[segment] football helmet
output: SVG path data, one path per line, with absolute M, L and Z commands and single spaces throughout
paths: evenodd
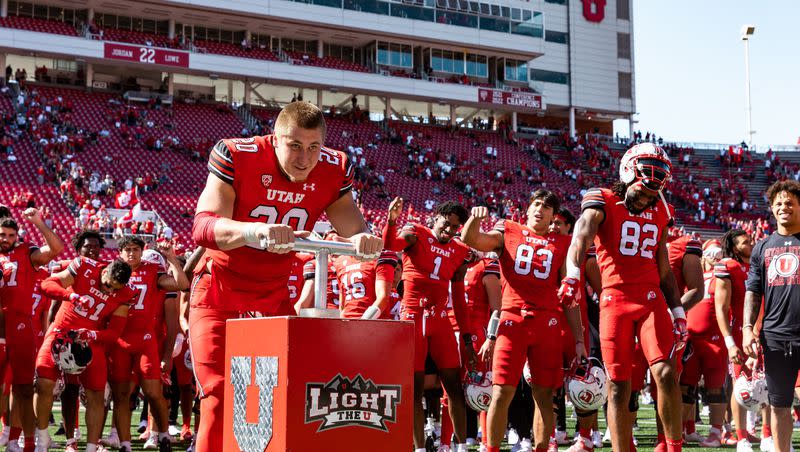
M 166 261 L 163 255 L 157 251 L 152 249 L 147 249 L 143 251 L 141 259 L 143 261 L 158 265 L 162 271 L 167 271 Z
M 77 341 L 78 332 L 74 330 L 58 330 L 52 343 L 51 350 L 52 358 L 61 371 L 68 374 L 81 374 L 92 361 L 92 351 L 89 345 Z
M 585 411 L 592 411 L 601 408 L 607 399 L 607 382 L 608 378 L 605 369 L 600 361 L 595 358 L 591 357 L 581 361 L 575 361 L 565 376 L 565 382 L 569 399 L 576 408 Z
M 467 404 L 475 411 L 488 411 L 492 398 L 492 386 L 491 371 L 484 374 L 471 372 L 465 377 L 464 387 Z
M 744 372 L 738 377 L 734 383 L 733 392 L 738 403 L 747 410 L 755 412 L 761 409 L 762 405 L 766 404 L 768 399 L 768 394 L 765 376 L 762 370 L 757 369 L 749 376 Z
M 532 383 L 532 376 L 530 368 L 527 359 L 523 368 L 523 377 L 526 383 L 530 386 Z
M 624 183 L 629 184 L 635 182 L 640 182 L 646 189 L 656 192 L 660 192 L 667 184 L 671 179 L 671 162 L 665 151 L 660 147 L 652 143 L 641 143 L 634 146 L 627 150 L 620 161 L 619 174 L 620 180 Z

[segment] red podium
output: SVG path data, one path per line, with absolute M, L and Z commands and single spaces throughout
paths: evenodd
M 367 450 L 408 451 L 412 447 L 414 326 L 408 322 L 289 317 L 231 320 L 227 322 L 224 451 L 262 452 L 351 451 Z

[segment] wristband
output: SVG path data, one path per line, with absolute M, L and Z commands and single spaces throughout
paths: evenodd
M 0 345 L 5 345 L 6 343 L 6 339 L 4 338 L 0 338 Z
M 730 348 L 736 346 L 734 338 L 730 335 L 724 337 L 724 341 L 727 348 Z
M 487 327 L 487 333 L 486 338 L 492 340 L 496 340 L 499 327 L 500 321 L 499 317 L 492 316 L 489 321 Z
M 256 233 L 258 228 L 261 223 L 249 222 L 242 230 L 242 236 L 247 243 L 258 243 L 258 237 Z
M 581 273 L 580 268 L 569 258 L 567 258 L 566 263 L 566 277 L 575 279 L 580 281 Z
M 752 329 L 753 327 L 753 325 L 751 324 L 746 324 L 742 326 L 742 329 L 748 328 Z
M 679 307 L 671 308 L 671 309 L 674 319 L 686 319 L 685 309 L 681 306 L 677 306 Z
M 362 319 L 370 320 L 378 318 L 381 312 L 381 311 L 377 306 L 373 305 L 370 305 L 363 314 L 361 318 Z

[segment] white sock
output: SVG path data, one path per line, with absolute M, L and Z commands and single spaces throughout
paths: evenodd
M 112 436 L 117 434 L 117 431 L 115 427 L 111 427 L 110 431 L 109 436 Z
M 170 436 L 168 432 L 160 432 L 162 433 L 158 433 L 158 438 L 159 442 L 162 438 L 169 438 Z
M 427 452 L 426 448 L 416 448 L 414 452 Z
M 36 432 L 36 437 L 45 439 L 49 438 L 49 434 L 47 429 L 38 429 L 37 427 Z
M 121 445 L 121 448 L 127 447 L 130 450 L 132 446 L 130 441 L 122 441 L 120 447 Z
M 88 443 L 86 446 L 85 451 L 88 452 L 97 452 L 97 445 L 95 444 Z
M 466 444 L 456 444 L 455 447 L 454 451 L 457 452 L 468 452 L 468 450 Z

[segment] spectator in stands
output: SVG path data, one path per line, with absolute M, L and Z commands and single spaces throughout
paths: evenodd
M 9 79 L 10 81 L 13 73 L 13 69 L 11 65 L 7 65 L 9 66 L 6 66 L 5 71 L 4 85 L 8 83 Z

